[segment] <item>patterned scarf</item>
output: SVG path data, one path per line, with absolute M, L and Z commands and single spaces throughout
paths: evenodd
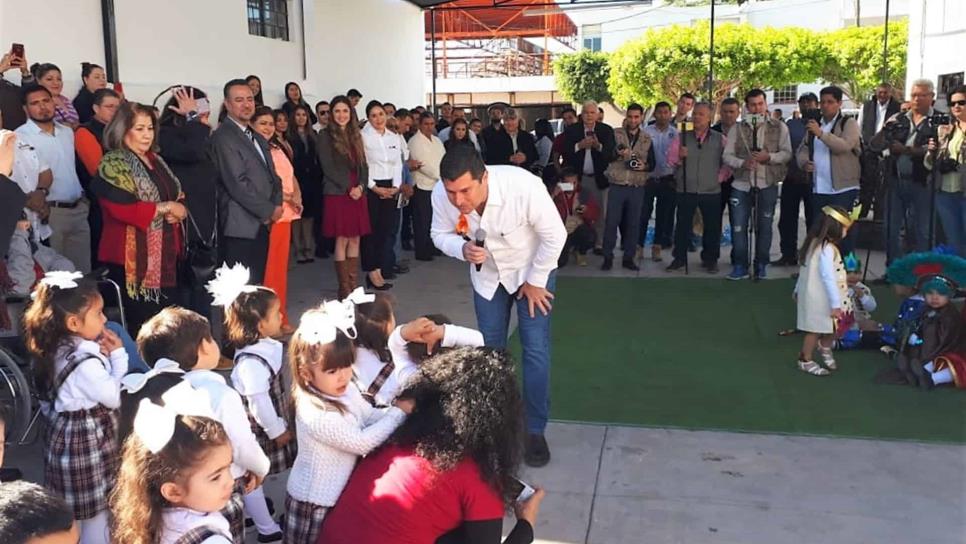
M 139 231 L 135 226 L 126 226 L 124 254 L 125 286 L 128 294 L 133 300 L 159 301 L 162 285 L 174 285 L 176 281 L 176 259 L 163 259 L 164 255 L 173 252 L 174 237 L 165 235 L 166 223 L 162 215 L 153 219 L 146 232 Z M 135 154 L 126 150 L 114 150 L 105 154 L 100 163 L 98 174 L 109 185 L 134 197 L 137 201 L 162 202 L 158 187 L 145 166 Z M 160 156 L 153 155 L 154 167 L 161 170 L 174 182 L 177 196 L 181 193 L 181 185 L 177 178 L 168 168 Z

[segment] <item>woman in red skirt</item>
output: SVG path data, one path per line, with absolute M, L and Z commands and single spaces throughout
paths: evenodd
M 317 145 L 319 161 L 323 171 L 323 236 L 335 239 L 335 267 L 338 280 L 339 299 L 345 298 L 357 285 L 359 264 L 359 251 L 360 237 L 371 233 L 367 201 L 364 197 L 365 183 L 368 179 L 368 169 L 358 119 L 347 97 L 339 95 L 330 101 L 332 121 L 318 134 Z

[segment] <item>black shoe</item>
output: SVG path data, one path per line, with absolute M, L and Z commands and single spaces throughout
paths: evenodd
M 797 258 L 793 257 L 784 256 L 776 260 L 770 262 L 769 264 L 775 266 L 790 267 L 797 266 Z
M 254 526 L 254 522 L 252 518 L 250 518 L 246 517 L 244 521 L 244 525 L 246 528 L 250 528 Z
M 613 265 L 613 258 L 611 257 L 605 257 L 601 266 L 601 270 L 604 271 L 608 271 L 612 269 Z
M 282 540 L 283 536 L 283 532 L 277 532 L 269 535 L 265 535 L 259 534 L 256 540 L 260 543 L 264 543 L 277 542 Z
M 407 266 L 402 264 L 397 264 L 393 266 L 392 272 L 396 274 L 404 274 L 408 273 L 411 269 Z
M 403 250 L 408 251 L 413 251 L 413 245 L 411 241 L 405 241 L 405 240 L 401 242 L 401 246 Z
M 686 264 L 685 260 L 678 259 L 674 259 L 670 265 L 666 269 L 667 272 L 676 271 L 685 268 Z
M 720 271 L 718 267 L 717 262 L 705 262 L 704 266 L 709 274 L 716 274 Z
M 622 259 L 622 268 L 633 271 L 639 271 L 640 267 L 632 260 L 626 259 Z
M 391 289 L 394 285 L 388 282 L 384 282 L 383 285 L 379 286 L 375 285 L 371 280 L 367 274 L 366 279 L 366 284 L 368 289 L 379 291 L 385 291 Z
M 603 254 L 603 249 L 599 247 L 595 247 L 593 250 L 593 254 L 595 255 L 602 256 Z
M 433 256 L 438 257 L 440 257 L 444 255 L 442 251 L 437 248 L 434 248 L 432 251 Z
M 528 434 L 525 450 L 525 463 L 531 467 L 542 467 L 548 464 L 551 456 L 547 442 L 542 434 Z

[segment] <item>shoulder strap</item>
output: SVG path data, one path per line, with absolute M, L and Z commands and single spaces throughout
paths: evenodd
M 267 368 L 273 378 L 276 374 L 271 365 L 265 358 L 255 353 L 247 352 L 241 352 L 236 355 L 235 360 L 236 363 L 245 357 L 258 360 Z
M 55 394 L 71 374 L 83 363 L 89 360 L 93 359 L 97 360 L 103 364 L 103 361 L 95 355 L 88 353 L 77 352 L 75 351 L 67 356 L 67 364 L 55 378 L 53 386 L 53 390 Z
M 207 526 L 202 526 L 190 530 L 185 533 L 175 541 L 175 544 L 201 544 L 206 540 L 214 536 L 224 536 Z

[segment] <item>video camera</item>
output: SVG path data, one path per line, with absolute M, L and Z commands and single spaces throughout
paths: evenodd
M 941 112 L 936 112 L 928 118 L 929 125 L 933 128 L 937 127 L 951 124 L 952 122 L 951 116 L 947 113 Z
M 815 108 L 813 109 L 805 109 L 801 111 L 801 115 L 804 123 L 806 123 L 811 120 L 821 124 L 822 120 L 822 114 L 820 109 Z

